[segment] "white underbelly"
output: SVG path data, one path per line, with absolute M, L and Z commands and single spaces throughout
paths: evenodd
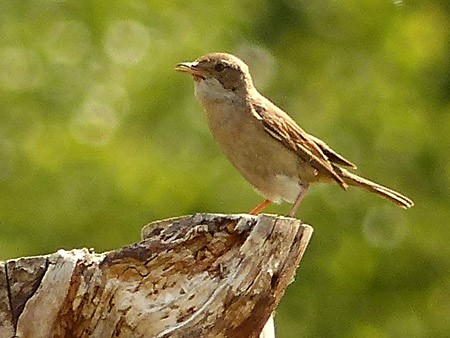
M 289 177 L 285 175 L 279 174 L 273 178 L 271 183 L 267 185 L 268 190 L 262 190 L 254 187 L 257 192 L 265 198 L 270 200 L 275 203 L 280 203 L 283 201 L 290 203 L 294 203 L 301 190 L 305 188 L 299 184 L 298 178 Z
M 294 178 L 283 175 L 276 175 L 275 179 L 276 183 L 275 184 L 278 188 L 279 193 L 281 198 L 282 199 L 290 203 L 294 203 L 301 190 L 303 187 L 299 183 L 298 178 Z

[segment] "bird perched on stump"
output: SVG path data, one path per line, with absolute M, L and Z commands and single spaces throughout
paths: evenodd
M 413 201 L 400 193 L 354 174 L 344 168 L 356 169 L 355 165 L 333 150 L 323 141 L 307 133 L 286 113 L 258 92 L 254 86 L 247 65 L 237 57 L 226 53 L 210 53 L 192 62 L 181 63 L 176 66 L 176 70 L 189 74 L 194 78 L 195 95 L 206 111 L 209 127 L 215 139 L 226 156 L 240 173 L 244 176 L 257 192 L 267 199 L 252 210 L 250 214 L 257 214 L 272 202 L 279 203 L 284 200 L 294 205 L 287 216 L 293 217 L 302 199 L 312 183 L 335 183 L 345 190 L 350 186 L 363 188 L 391 201 L 404 208 L 413 206 Z

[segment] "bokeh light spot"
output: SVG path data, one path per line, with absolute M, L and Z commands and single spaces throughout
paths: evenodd
M 77 115 L 73 118 L 71 126 L 72 133 L 79 142 L 84 144 L 88 144 L 96 146 L 104 146 L 109 142 L 115 131 L 119 123 L 119 121 L 114 110 L 110 106 L 93 101 L 87 101 Z
M 276 62 L 272 54 L 266 49 L 260 46 L 253 45 L 247 44 L 242 44 L 236 49 L 236 54 L 240 57 L 248 64 L 251 72 L 251 74 L 256 86 L 259 88 L 263 88 L 268 86 L 276 74 L 277 66 Z
M 100 83 L 94 85 L 89 91 L 89 101 L 94 101 L 112 107 L 119 117 L 127 112 L 130 104 L 128 94 L 124 87 L 117 83 Z
M 369 210 L 365 219 L 363 226 L 364 235 L 369 244 L 378 248 L 389 249 L 393 248 L 399 245 L 405 237 L 407 230 L 406 222 L 402 210 L 394 206 L 386 206 L 382 207 L 375 207 Z
M 0 87 L 11 90 L 23 90 L 32 89 L 39 86 L 42 82 L 44 73 L 42 63 L 37 53 L 29 49 L 18 47 L 10 47 L 0 51 Z
M 58 22 L 51 26 L 50 31 L 45 42 L 46 52 L 51 60 L 56 63 L 67 64 L 77 64 L 84 58 L 91 48 L 91 39 L 89 30 L 82 22 L 74 20 L 66 20 Z
M 148 30 L 144 25 L 136 21 L 116 21 L 111 24 L 105 37 L 104 43 L 104 47 L 107 54 L 114 62 L 125 64 L 132 64 L 141 61 L 145 55 L 149 46 L 150 38 Z

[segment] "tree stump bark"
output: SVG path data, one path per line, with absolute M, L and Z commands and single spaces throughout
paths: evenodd
M 190 337 L 258 337 L 293 277 L 312 233 L 312 228 L 295 219 L 265 215 L 254 216 L 240 215 L 198 214 L 150 223 L 142 231 L 142 241 L 114 251 L 98 254 L 86 249 L 66 251 L 62 250 L 47 256 L 19 258 L 0 263 L 0 337 L 47 337 Z

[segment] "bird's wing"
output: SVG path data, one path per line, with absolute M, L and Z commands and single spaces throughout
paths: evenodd
M 301 158 L 310 163 L 315 168 L 330 175 L 342 188 L 346 189 L 347 185 L 334 169 L 330 160 L 318 144 L 304 131 L 297 124 L 292 118 L 271 102 L 266 99 L 260 99 L 252 102 L 253 113 L 256 118 L 262 122 L 266 131 L 273 137 L 279 141 L 289 149 L 297 153 Z
M 341 155 L 336 152 L 326 144 L 326 143 L 312 135 L 308 134 L 308 137 L 313 140 L 312 141 L 318 145 L 331 162 L 342 166 L 349 167 L 353 169 L 357 168 L 355 164 L 346 159 Z

